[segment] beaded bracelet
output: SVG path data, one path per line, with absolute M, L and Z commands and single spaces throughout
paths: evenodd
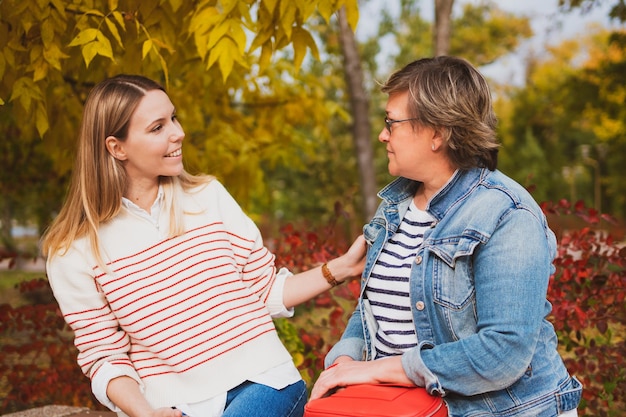
M 334 277 L 330 271 L 328 267 L 327 263 L 324 263 L 321 268 L 324 277 L 329 284 L 333 287 L 334 287 L 340 284 Z

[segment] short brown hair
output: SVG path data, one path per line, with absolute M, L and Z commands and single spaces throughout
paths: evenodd
M 486 167 L 491 170 L 495 170 L 497 165 L 497 154 L 499 145 L 496 135 L 497 119 L 493 110 L 491 95 L 486 79 L 466 60 L 449 56 L 440 56 L 432 58 L 425 58 L 414 61 L 392 74 L 380 90 L 388 95 L 409 91 L 408 113 L 410 118 L 414 118 L 414 124 L 433 128 L 441 133 L 445 139 L 448 156 L 453 164 L 462 170 L 477 167 Z

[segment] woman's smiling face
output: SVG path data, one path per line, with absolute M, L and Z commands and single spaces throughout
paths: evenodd
M 160 90 L 151 90 L 143 97 L 131 118 L 127 137 L 125 141 L 118 143 L 123 153 L 124 166 L 131 181 L 154 180 L 161 176 L 177 176 L 183 171 L 182 154 L 182 142 L 185 136 L 184 132 L 176 116 L 174 106 L 166 93 Z

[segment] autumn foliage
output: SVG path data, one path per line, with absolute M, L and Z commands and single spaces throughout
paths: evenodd
M 572 205 L 566 202 L 543 205 L 544 211 L 551 216 L 580 218 L 583 226 L 559 232 L 559 248 L 548 296 L 553 305 L 551 319 L 558 333 L 561 350 L 568 368 L 585 386 L 582 404 L 579 409 L 579 416 L 622 416 L 626 410 L 626 369 L 623 358 L 626 351 L 626 248 L 620 246 L 613 235 L 597 226 L 612 220 L 580 204 Z M 0 341 L 2 348 L 0 363 L 0 408 L 5 413 L 51 404 L 82 406 L 97 410 L 103 409 L 91 394 L 89 383 L 75 362 L 76 354 L 71 335 L 51 297 L 47 282 L 44 278 L 20 284 L 20 290 L 33 299 L 30 304 L 18 307 L 0 305 Z M 312 384 L 323 368 L 323 359 L 328 350 L 339 338 L 358 295 L 359 284 L 356 280 L 340 286 L 299 307 L 294 318 L 276 320 L 278 330 L 307 383 Z M 319 264 L 343 252 L 350 244 L 335 232 L 338 228 L 332 225 L 313 231 L 286 224 L 278 238 L 267 242 L 277 256 L 277 264 L 297 272 Z

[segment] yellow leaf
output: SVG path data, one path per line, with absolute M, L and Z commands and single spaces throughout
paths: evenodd
M 169 0 L 169 2 L 172 8 L 173 12 L 176 12 L 182 5 L 183 1 L 181 0 Z
M 41 57 L 43 56 L 43 49 L 41 45 L 34 45 L 30 50 L 30 54 L 29 55 L 31 63 L 36 61 Z
M 61 60 L 70 57 L 62 52 L 57 44 L 53 44 L 51 47 L 43 51 L 43 55 L 46 61 L 54 68 L 60 71 L 62 70 L 61 65 Z
M 3 53 L 0 52 L 0 81 L 3 77 L 5 72 L 6 66 L 6 60 Z
M 169 92 L 169 73 L 167 63 L 166 61 L 161 54 L 157 52 L 164 73 L 165 83 L 165 87 Z
M 280 19 L 281 25 L 287 37 L 291 38 L 292 34 L 293 24 L 295 20 L 296 9 L 291 1 L 281 1 L 279 8 L 280 8 Z
M 53 44 L 55 34 L 54 33 L 54 28 L 51 19 L 47 19 L 42 22 L 41 27 L 41 38 L 43 43 L 45 47 L 48 47 L 52 42 Z
M 98 35 L 99 29 L 89 28 L 83 30 L 70 42 L 68 46 L 84 45 L 95 40 Z
M 304 356 L 302 353 L 298 352 L 294 352 L 292 356 L 294 363 L 296 367 L 304 363 Z
M 307 48 L 310 48 L 313 56 L 317 59 L 319 59 L 319 54 L 316 43 L 310 33 L 306 30 L 300 27 L 294 28 L 292 40 L 294 48 L 294 61 L 296 68 L 300 68 L 300 67 L 305 56 Z
M 318 10 L 320 14 L 324 19 L 327 23 L 329 22 L 331 17 L 335 10 L 334 5 L 333 7 L 333 2 L 328 0 L 321 0 L 318 4 Z
M 264 29 L 260 31 L 257 34 L 253 40 L 251 44 L 250 49 L 252 51 L 261 46 L 265 44 L 271 38 L 272 34 L 271 30 L 268 28 L 269 29 Z
M 123 14 L 119 11 L 116 10 L 112 12 L 112 14 L 115 19 L 120 27 L 125 31 L 125 23 Z
M 67 18 L 65 12 L 65 3 L 60 0 L 51 0 L 52 5 L 59 13 L 64 20 Z
M 237 49 L 231 38 L 227 37 L 223 37 L 211 51 L 208 64 L 207 65 L 207 69 L 209 68 L 217 61 L 224 81 L 226 81 L 232 70 L 235 60 L 234 54 Z
M 345 8 L 346 12 L 346 17 L 349 24 L 352 30 L 356 31 L 357 26 L 359 18 L 358 0 L 346 0 Z
M 259 58 L 259 62 L 260 70 L 262 71 L 269 67 L 268 66 L 271 62 L 272 53 L 273 51 L 271 41 L 269 41 L 262 45 L 261 54 Z
M 119 46 L 123 48 L 123 44 L 118 30 L 116 24 L 108 17 L 106 17 L 105 20 L 107 27 L 119 45 Z
M 118 8 L 118 0 L 108 0 L 108 9 L 111 11 L 117 10 Z
M 152 38 L 153 44 L 160 49 L 165 49 L 171 53 L 175 53 L 175 49 L 166 43 L 157 38 Z
M 228 14 L 237 6 L 239 0 L 221 0 L 223 14 L 227 15 Z
M 49 127 L 49 123 L 47 113 L 45 108 L 42 102 L 39 102 L 36 109 L 35 116 L 36 127 L 41 138 L 48 131 Z
M 207 47 L 209 49 L 213 48 L 228 31 L 230 27 L 228 21 L 224 21 L 214 27 L 210 32 L 208 40 Z
M 238 47 L 240 55 L 243 55 L 245 51 L 247 39 L 246 40 L 246 35 L 243 29 L 239 23 L 236 19 L 230 19 L 230 35 Z
M 142 51 L 142 59 L 144 59 L 153 47 L 153 43 L 151 39 L 149 39 L 143 42 Z
M 194 14 L 190 22 L 189 28 L 189 32 L 194 33 L 199 33 L 203 34 L 207 32 L 215 23 L 223 19 L 219 12 L 215 7 L 208 7 L 202 9 Z
M 105 17 L 104 13 L 97 9 L 90 9 L 84 14 L 90 15 L 94 15 L 100 17 Z
M 98 43 L 94 41 L 87 44 L 83 45 L 81 52 L 87 68 L 88 66 L 89 68 L 89 64 L 98 53 Z
M 270 13 L 272 15 L 276 7 L 278 0 L 263 0 L 262 3 L 262 5 L 264 5 Z
M 43 79 L 45 79 L 48 74 L 49 65 L 48 64 L 43 58 L 43 57 L 32 63 L 32 65 L 34 69 L 33 76 L 33 81 L 37 82 Z
M 3 99 L 1 97 L 0 99 L 0 105 L 4 105 L 5 103 Z
M 30 111 L 30 107 L 32 99 L 40 100 L 42 96 L 40 89 L 33 81 L 31 77 L 21 77 L 15 81 L 12 92 L 11 97 L 9 101 L 19 100 L 19 101 L 22 106 L 26 111 Z
M 97 42 L 99 47 L 98 54 L 112 59 L 113 57 L 113 53 L 111 44 L 108 38 L 101 32 L 99 32 L 97 38 Z

